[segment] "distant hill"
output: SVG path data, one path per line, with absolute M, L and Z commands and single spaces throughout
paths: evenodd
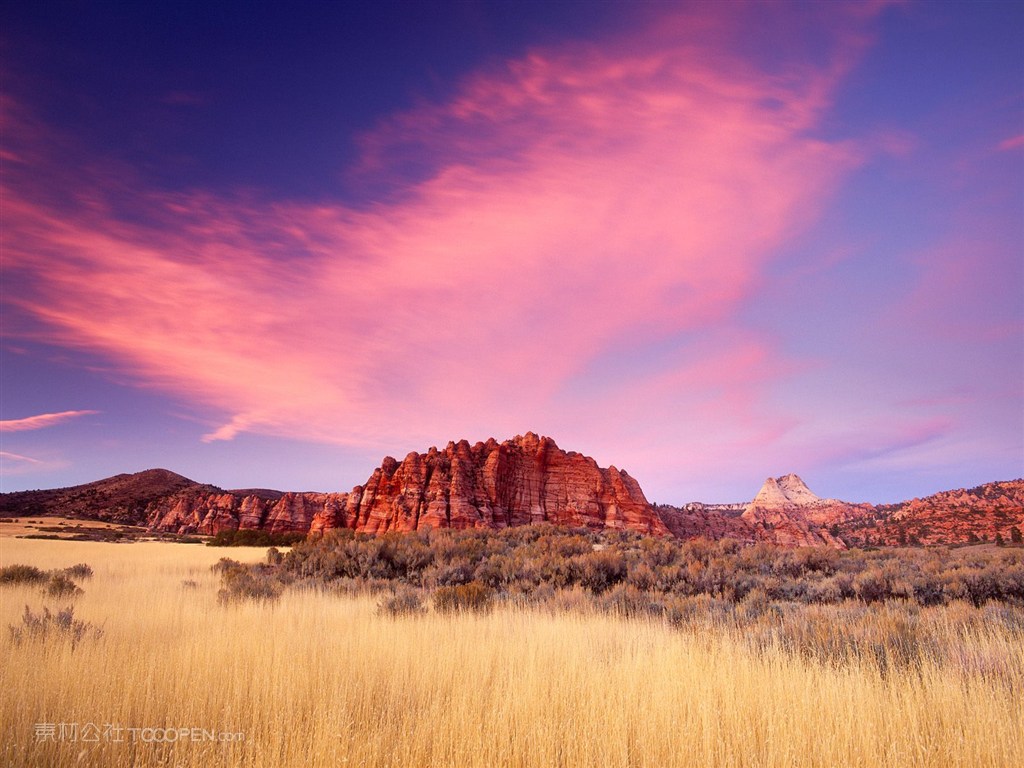
M 20 517 L 38 515 L 59 515 L 145 526 L 150 506 L 183 491 L 210 492 L 219 490 L 213 486 L 201 484 L 165 469 L 152 469 L 132 474 L 123 474 L 83 485 L 57 489 L 28 491 L 0 494 L 0 514 L 6 517 Z

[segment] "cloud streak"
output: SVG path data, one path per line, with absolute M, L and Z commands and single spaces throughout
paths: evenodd
M 0 459 L 11 462 L 34 465 L 43 464 L 40 460 L 25 456 L 5 451 L 0 451 Z
M 46 413 L 18 419 L 0 420 L 0 432 L 18 432 L 36 430 L 52 427 L 83 416 L 98 414 L 96 410 L 72 410 L 54 413 Z M 28 460 L 24 457 L 10 455 L 21 460 Z

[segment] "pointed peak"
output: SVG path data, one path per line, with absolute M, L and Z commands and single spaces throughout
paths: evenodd
M 790 473 L 777 479 L 778 484 L 790 501 L 798 504 L 815 502 L 820 500 L 820 497 L 813 493 L 802 479 L 794 473 Z
M 791 473 L 775 478 L 767 478 L 752 503 L 758 506 L 797 505 L 814 503 L 821 499 L 812 492 L 798 475 Z

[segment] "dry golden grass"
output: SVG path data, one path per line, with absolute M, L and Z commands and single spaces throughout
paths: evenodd
M 374 598 L 288 591 L 279 602 L 218 605 L 212 564 L 226 554 L 240 560 L 260 560 L 265 550 L 229 550 L 165 543 L 112 544 L 4 539 L 0 544 L 0 566 L 21 562 L 49 569 L 86 561 L 96 572 L 75 602 L 76 618 L 103 625 L 104 635 L 76 646 L 59 642 L 13 644 L 5 625 L 18 623 L 26 602 L 35 610 L 47 602 L 35 586 L 0 587 L 3 654 L 0 765 L 36 766 L 462 766 L 1015 766 L 1024 760 L 1024 641 L 1002 629 L 959 640 L 972 660 L 998 656 L 1001 664 L 933 662 L 887 673 L 867 660 L 828 666 L 770 647 L 756 652 L 734 631 L 694 633 L 655 622 L 580 612 L 556 613 L 501 606 L 488 615 L 453 614 L 398 618 L 378 617 Z M 61 723 L 136 728 L 193 728 L 244 735 L 243 741 L 141 741 L 142 732 L 122 732 L 122 742 L 45 741 L 37 738 L 37 725 Z

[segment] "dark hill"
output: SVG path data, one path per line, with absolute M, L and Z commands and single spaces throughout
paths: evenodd
M 101 520 L 145 526 L 147 508 L 154 503 L 183 491 L 215 492 L 219 490 L 213 486 L 201 484 L 165 469 L 152 469 L 132 474 L 121 474 L 102 480 L 78 486 L 46 490 L 36 490 L 0 494 L 0 514 L 6 517 L 57 515 Z

